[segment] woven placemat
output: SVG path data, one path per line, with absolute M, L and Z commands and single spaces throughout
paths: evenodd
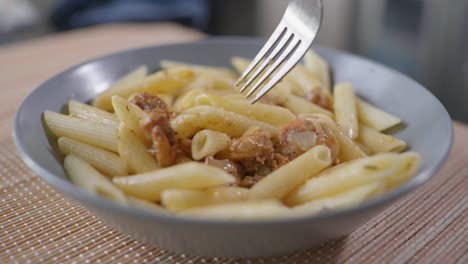
M 468 199 L 467 195 L 468 177 L 468 150 L 455 147 L 449 160 L 442 171 L 429 183 L 405 198 L 348 236 L 339 240 L 329 242 L 317 248 L 283 257 L 242 260 L 214 258 L 210 259 L 174 254 L 170 252 L 159 250 L 156 246 L 136 241 L 108 226 L 89 213 L 78 204 L 69 200 L 49 187 L 39 178 L 31 173 L 17 155 L 12 140 L 0 140 L 0 263 L 186 263 L 341 263 L 345 262 L 366 263 L 403 263 L 407 262 L 436 263 L 466 263 L 468 259 L 467 247 L 468 229 Z

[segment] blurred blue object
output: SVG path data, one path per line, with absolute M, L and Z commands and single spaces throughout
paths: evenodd
M 207 26 L 209 18 L 209 0 L 60 0 L 51 13 L 51 21 L 54 26 L 60 30 L 64 30 L 89 26 L 99 24 L 118 22 L 142 22 L 165 21 L 174 21 L 203 30 Z

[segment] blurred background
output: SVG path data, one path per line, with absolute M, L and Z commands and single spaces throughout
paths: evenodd
M 316 44 L 348 51 L 380 62 L 407 74 L 423 84 L 442 101 L 454 119 L 468 122 L 468 0 L 324 0 L 326 9 L 324 24 Z M 130 21 L 147 23 L 161 21 L 172 21 L 189 26 L 213 35 L 235 35 L 268 36 L 276 26 L 287 4 L 286 0 L 0 0 L 0 45 L 8 45 L 50 34 L 92 26 L 97 24 Z

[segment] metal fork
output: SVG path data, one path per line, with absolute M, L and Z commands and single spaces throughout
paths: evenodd
M 323 9 L 322 0 L 289 0 L 289 4 L 283 17 L 273 34 L 237 82 L 235 86 L 240 86 L 241 83 L 245 82 L 240 92 L 246 91 L 261 74 L 266 71 L 250 90 L 245 97 L 250 98 L 264 83 L 265 85 L 255 96 L 251 103 L 257 102 L 261 98 L 286 76 L 308 51 L 318 33 L 322 21 Z M 255 68 L 256 70 L 252 76 L 247 80 L 246 79 Z M 274 73 L 276 74 L 266 83 L 268 79 Z M 260 67 L 256 68 L 261 63 Z

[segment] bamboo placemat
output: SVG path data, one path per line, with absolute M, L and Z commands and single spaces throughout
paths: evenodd
M 18 102 L 32 87 L 26 86 L 39 81 L 32 67 L 26 69 L 18 67 L 13 71 L 14 65 L 9 64 L 10 76 L 0 72 L 0 86 L 7 84 L 15 89 L 2 91 L 0 110 L 0 263 L 286 263 L 458 263 L 468 263 L 468 198 L 467 194 L 468 178 L 468 127 L 455 123 L 455 144 L 448 161 L 441 172 L 430 182 L 402 200 L 345 238 L 329 242 L 317 248 L 283 257 L 238 260 L 234 259 L 205 258 L 176 254 L 160 250 L 155 246 L 136 241 L 106 225 L 79 205 L 53 190 L 39 178 L 31 173 L 17 155 L 10 136 L 12 118 Z M 78 34 L 82 45 L 93 43 L 90 38 L 105 39 L 106 41 L 125 40 L 125 32 L 133 35 L 129 41 L 144 43 L 150 34 L 159 35 L 157 31 L 180 35 L 172 39 L 193 39 L 200 35 L 175 27 L 166 25 L 159 27 L 129 29 L 127 25 L 122 28 L 117 27 L 103 28 L 97 31 L 73 33 Z M 68 35 L 64 38 L 59 37 L 28 44 L 17 49 L 12 47 L 0 51 L 0 69 L 4 70 L 7 63 L 22 58 L 26 51 L 32 52 L 34 44 L 43 47 L 42 54 L 28 54 L 32 56 L 46 56 L 44 52 L 52 53 L 75 44 L 70 41 L 77 35 Z M 39 70 L 41 78 L 46 78 L 50 71 L 57 70 L 65 63 L 74 63 L 75 59 L 96 55 L 83 48 L 71 58 L 58 62 L 45 62 Z M 97 50 L 105 51 L 127 48 L 130 44 L 120 42 L 107 50 L 101 45 Z M 50 45 L 56 48 L 45 51 Z

